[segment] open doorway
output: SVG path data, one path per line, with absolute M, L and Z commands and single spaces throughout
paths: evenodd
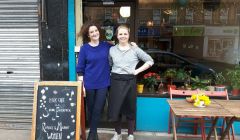
M 101 35 L 105 40 L 110 41 L 117 43 L 116 40 L 115 33 L 116 29 L 119 25 L 124 24 L 130 27 L 130 41 L 135 41 L 135 11 L 136 3 L 132 0 L 132 2 L 129 0 L 130 1 L 122 2 L 103 2 L 105 1 L 97 2 L 86 2 L 88 1 L 83 2 L 83 23 L 89 21 L 94 21 L 99 24 L 101 28 L 104 32 Z M 99 127 L 104 128 L 113 128 L 113 124 L 108 122 L 107 117 L 107 111 L 108 105 L 106 100 L 106 102 L 105 107 L 104 107 L 101 120 L 99 126 Z M 120 13 L 120 9 L 124 7 L 126 7 L 130 9 L 130 15 L 126 17 L 122 15 L 124 13 Z M 124 122 L 123 126 L 124 128 L 126 125 Z M 124 10 L 122 11 L 127 12 L 125 8 Z M 125 120 L 123 117 L 123 123 L 124 121 Z

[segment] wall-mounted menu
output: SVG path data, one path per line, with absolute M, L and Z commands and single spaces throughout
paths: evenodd
M 81 82 L 54 82 L 49 81 L 47 82 L 41 82 L 35 83 L 34 90 L 34 102 L 33 115 L 32 136 L 32 140 L 80 140 L 80 136 L 79 132 L 80 128 L 80 110 L 81 86 Z

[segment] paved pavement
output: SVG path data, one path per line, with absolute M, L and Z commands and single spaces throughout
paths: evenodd
M 10 130 L 0 129 L 0 140 L 30 140 L 31 136 L 31 134 L 30 130 Z
M 31 136 L 31 134 L 30 130 L 10 130 L 0 129 L 0 140 L 30 140 Z M 163 133 L 147 132 L 134 132 L 135 140 L 172 140 L 172 134 Z M 111 129 L 104 129 L 104 128 L 99 130 L 99 139 L 102 140 L 110 140 L 113 135 L 114 131 Z M 201 140 L 201 138 L 179 138 L 179 140 Z M 127 135 L 126 130 L 123 130 L 123 140 L 126 140 Z M 236 140 L 240 140 L 240 137 L 236 137 Z

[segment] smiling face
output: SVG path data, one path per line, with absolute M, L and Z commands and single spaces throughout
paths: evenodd
M 129 29 L 128 28 L 124 26 L 120 26 L 117 31 L 117 37 L 120 44 L 124 44 L 128 43 L 129 39 Z
M 99 41 L 100 33 L 97 27 L 95 26 L 90 26 L 89 29 L 88 34 L 90 41 Z

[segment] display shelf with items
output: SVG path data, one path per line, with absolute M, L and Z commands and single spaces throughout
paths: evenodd
M 144 8 L 140 8 L 138 12 L 137 37 L 138 43 L 141 48 L 146 50 L 147 49 L 158 49 L 168 51 L 172 50 L 171 49 L 171 43 L 172 27 L 169 25 L 170 15 L 163 12 L 167 9 L 165 8 L 158 8 L 152 9 Z M 176 14 L 171 17 L 171 22 L 175 23 L 176 21 Z
M 161 30 L 159 26 L 151 26 L 153 27 L 145 26 L 140 26 L 138 29 L 138 44 L 140 44 L 139 46 L 144 49 L 158 49 L 168 51 L 170 51 L 171 47 L 171 39 L 168 37 L 164 37 L 163 33 L 161 33 Z
M 171 43 L 171 38 L 167 38 L 151 37 L 152 38 L 148 37 L 150 38 L 143 37 L 139 37 L 138 44 L 140 45 L 138 46 L 145 50 L 150 49 L 154 49 L 166 51 L 170 51 L 172 50 Z
M 160 35 L 160 30 L 159 26 L 153 26 L 155 27 L 151 26 L 153 27 L 144 26 L 140 26 L 138 29 L 138 37 L 159 37 Z
M 139 17 L 138 18 L 138 25 L 141 26 L 147 26 L 147 23 L 150 21 L 152 21 L 153 13 L 152 9 L 146 9 L 142 8 L 138 10 Z

